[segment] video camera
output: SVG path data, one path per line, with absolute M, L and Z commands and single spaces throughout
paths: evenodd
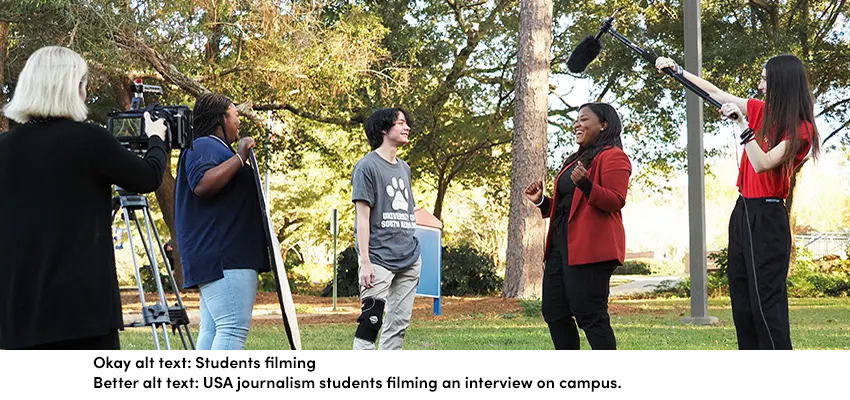
M 141 108 L 144 92 L 162 94 L 162 88 L 154 85 L 144 85 L 141 79 L 135 79 L 133 86 L 133 92 L 134 96 L 131 101 L 131 106 L 129 110 L 109 113 L 107 128 L 126 149 L 138 154 L 143 154 L 148 150 L 149 138 L 145 133 L 144 119 L 143 115 L 147 110 L 153 120 L 164 119 L 166 128 L 166 137 L 165 144 L 171 149 L 186 149 L 192 147 L 193 119 L 192 110 L 188 107 L 183 105 L 173 106 L 165 106 L 155 103 L 145 108 Z

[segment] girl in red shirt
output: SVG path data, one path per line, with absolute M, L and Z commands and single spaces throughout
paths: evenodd
M 620 117 L 612 106 L 604 103 L 589 103 L 580 107 L 574 128 L 579 149 L 567 158 L 554 184 L 553 198 L 543 196 L 543 181 L 537 181 L 528 186 L 525 192 L 528 199 L 540 208 L 543 218 L 551 218 L 545 248 L 542 311 L 556 349 L 580 349 L 580 340 L 576 325 L 584 330 L 592 349 L 616 349 L 616 342 L 608 313 L 609 280 L 614 269 L 623 263 L 625 254 L 625 236 L 621 212 L 625 202 L 631 168 L 630 160 L 622 150 Z
M 718 89 L 710 83 L 685 71 L 668 58 L 659 57 L 655 63 L 659 70 L 668 67 L 683 75 L 724 105 L 720 112 L 727 117 L 733 114 L 740 115 L 736 121 L 741 131 L 742 143 L 745 147 L 740 163 L 737 183 L 740 195 L 730 220 L 728 254 L 728 274 L 733 315 L 737 333 L 739 349 L 792 349 L 788 314 L 788 302 L 786 281 L 791 253 L 791 236 L 788 213 L 784 203 L 790 192 L 790 178 L 810 151 L 815 159 L 819 154 L 819 134 L 814 122 L 813 97 L 802 60 L 792 55 L 780 55 L 770 59 L 765 65 L 758 89 L 765 94 L 765 101 L 740 98 Z

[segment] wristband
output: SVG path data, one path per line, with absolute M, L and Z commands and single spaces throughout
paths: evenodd
M 741 140 L 741 145 L 744 145 L 750 141 L 754 140 L 754 131 L 750 128 L 749 127 L 743 131 L 740 136 Z
M 242 157 L 237 152 L 236 155 L 239 159 L 243 167 L 245 164 L 245 163 Z

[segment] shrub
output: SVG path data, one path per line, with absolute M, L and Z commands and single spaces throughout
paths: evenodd
M 308 277 L 295 271 L 295 269 L 303 265 L 303 260 L 297 252 L 293 251 L 288 251 L 284 263 L 285 270 L 291 293 L 296 294 L 302 293 L 310 287 L 310 282 Z M 274 280 L 274 272 L 270 271 L 259 274 L 259 290 L 263 292 L 277 292 Z
M 624 265 L 617 267 L 613 273 L 615 275 L 678 275 L 683 272 L 684 266 L 680 263 L 674 263 L 663 260 L 647 259 L 636 259 L 625 261 Z
M 519 304 L 522 309 L 523 315 L 527 317 L 538 317 L 542 316 L 542 302 L 540 298 L 532 298 L 528 299 L 520 299 Z
M 683 281 L 663 280 L 656 286 L 652 293 L 654 297 L 690 297 L 690 278 L 686 277 Z M 644 296 L 648 298 L 653 296 Z
M 813 260 L 809 251 L 804 248 L 796 248 L 796 267 L 793 273 L 787 279 L 789 297 L 850 297 L 850 261 L 833 257 L 828 257 L 818 260 Z M 728 279 L 728 254 L 727 249 L 723 249 L 719 253 L 708 256 L 718 265 L 718 269 L 709 273 L 707 277 L 707 284 L 709 297 L 729 296 Z M 681 296 L 685 297 L 690 295 L 690 279 L 686 278 L 683 282 L 676 284 L 670 281 L 663 282 L 655 289 L 654 294 L 660 296 Z
M 711 254 L 707 257 L 714 262 L 717 267 L 714 271 L 709 271 L 707 278 L 707 286 L 709 297 L 728 296 L 729 294 L 728 267 L 728 248 L 722 248 L 716 253 Z
M 142 281 L 143 290 L 147 293 L 154 293 L 158 291 L 157 288 L 155 278 L 152 272 L 152 269 L 150 265 L 144 265 L 139 271 Z M 160 279 L 163 289 L 166 294 L 173 292 L 173 286 L 168 275 L 160 272 Z
M 800 248 L 797 252 L 797 261 L 795 271 L 788 279 L 788 292 L 790 297 L 845 297 L 850 296 L 850 261 L 832 257 L 828 257 L 818 260 L 812 260 L 811 254 L 808 250 Z
M 449 247 L 443 247 L 442 258 L 442 295 L 451 296 L 478 295 L 487 295 L 496 293 L 501 289 L 503 280 L 496 272 L 496 268 L 490 257 L 468 245 L 462 245 L 455 248 Z M 354 247 L 349 247 L 340 254 L 337 263 L 337 295 L 340 297 L 359 296 L 359 286 L 358 259 Z M 321 295 L 325 297 L 332 296 L 332 281 L 327 283 Z
M 642 260 L 626 260 L 623 265 L 616 268 L 613 273 L 615 275 L 649 275 L 652 273 L 650 263 L 646 261 Z
M 442 294 L 449 296 L 486 295 L 497 293 L 501 289 L 504 279 L 497 274 L 495 265 L 489 256 L 467 244 L 462 244 L 456 247 L 443 247 L 442 256 Z
M 358 267 L 359 269 L 358 257 L 355 249 L 353 246 L 346 249 L 338 255 L 337 262 L 337 297 L 344 297 L 359 296 L 359 276 Z M 333 277 L 321 292 L 321 297 L 329 297 L 333 295 Z

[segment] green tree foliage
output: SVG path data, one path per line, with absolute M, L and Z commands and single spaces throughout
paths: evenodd
M 414 128 L 409 147 L 402 154 L 410 159 L 414 180 L 425 179 L 436 191 L 432 214 L 441 218 L 446 194 L 453 182 L 486 182 L 494 193 L 504 192 L 507 183 L 502 177 L 507 176 L 509 155 L 505 145 L 510 141 L 509 120 L 513 110 L 512 77 L 515 61 L 516 10 L 514 1 L 500 0 L 494 2 L 440 1 L 421 2 L 404 0 L 376 1 L 356 1 L 354 6 L 327 6 L 328 15 L 347 12 L 348 8 L 362 5 L 379 17 L 389 32 L 382 43 L 392 57 L 378 64 L 378 68 L 386 75 L 397 79 L 402 76 L 407 83 L 402 91 L 387 91 L 383 85 L 372 85 L 356 91 L 370 108 L 403 106 L 413 113 Z

